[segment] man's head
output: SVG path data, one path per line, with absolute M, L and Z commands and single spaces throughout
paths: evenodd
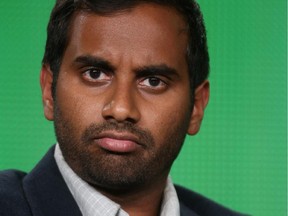
M 196 134 L 199 129 L 209 94 L 209 83 L 205 81 L 208 71 L 208 58 L 204 28 L 199 11 L 195 3 L 179 6 L 177 1 L 126 1 L 115 1 L 113 7 L 105 1 L 59 1 L 54 10 L 49 24 L 46 50 L 41 75 L 41 83 L 43 94 L 44 110 L 46 118 L 54 121 L 56 136 L 65 159 L 72 169 L 83 179 L 93 185 L 104 190 L 130 190 L 151 185 L 163 185 L 171 167 L 182 146 L 186 133 Z M 181 11 L 190 10 L 191 15 L 184 16 Z M 191 89 L 193 89 L 194 100 L 191 99 Z M 194 24 L 188 24 L 189 16 Z M 53 26 L 57 26 L 58 31 L 53 31 Z M 59 30 L 64 36 L 57 36 Z

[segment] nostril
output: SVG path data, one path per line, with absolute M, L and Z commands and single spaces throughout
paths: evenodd
M 109 115 L 110 116 L 103 116 L 105 120 L 110 121 L 110 120 L 114 120 L 113 116 Z
M 125 121 L 135 124 L 136 122 L 137 124 L 137 120 L 133 118 L 129 118 L 129 116 Z

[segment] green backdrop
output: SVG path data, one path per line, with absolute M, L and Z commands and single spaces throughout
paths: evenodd
M 206 21 L 211 59 L 211 98 L 200 133 L 194 137 L 187 137 L 184 147 L 172 170 L 172 175 L 175 182 L 184 185 L 234 209 L 260 216 L 283 216 L 287 214 L 287 70 L 287 2 L 283 0 L 245 0 L 239 1 L 223 0 L 219 1 L 209 0 L 199 0 Z M 39 74 L 46 36 L 46 26 L 54 1 L 50 0 L 43 1 L 35 0 L 24 1 L 0 1 L 0 143 L 0 169 L 14 168 L 29 171 L 55 141 L 52 123 L 45 120 L 43 116 L 39 83 Z

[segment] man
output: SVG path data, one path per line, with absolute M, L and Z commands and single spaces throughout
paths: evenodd
M 97 1 L 87 0 L 58 0 L 53 10 L 48 27 L 48 35 L 40 78 L 45 117 L 54 122 L 56 136 L 58 142 L 29 174 L 18 171 L 4 171 L 0 176 L 0 215 L 121 215 L 177 215 L 240 215 L 180 186 L 174 186 L 168 175 L 171 167 L 181 148 L 187 133 L 193 135 L 198 132 L 209 97 L 209 83 L 207 79 L 209 67 L 209 62 L 204 24 L 197 4 L 188 0 L 175 1 L 146 0 Z

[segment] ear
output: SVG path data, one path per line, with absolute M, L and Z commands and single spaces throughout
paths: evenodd
M 44 109 L 44 114 L 47 120 L 53 120 L 54 118 L 54 113 L 53 109 L 54 105 L 54 101 L 52 95 L 52 90 L 53 74 L 50 69 L 50 66 L 46 65 L 43 65 L 41 70 L 40 79 L 40 83 L 42 91 L 42 101 Z
M 200 129 L 201 123 L 204 116 L 204 111 L 208 103 L 210 92 L 210 85 L 208 80 L 205 80 L 203 83 L 196 88 L 194 98 L 194 105 L 192 114 L 191 114 L 189 127 L 187 133 L 190 135 L 195 135 Z

